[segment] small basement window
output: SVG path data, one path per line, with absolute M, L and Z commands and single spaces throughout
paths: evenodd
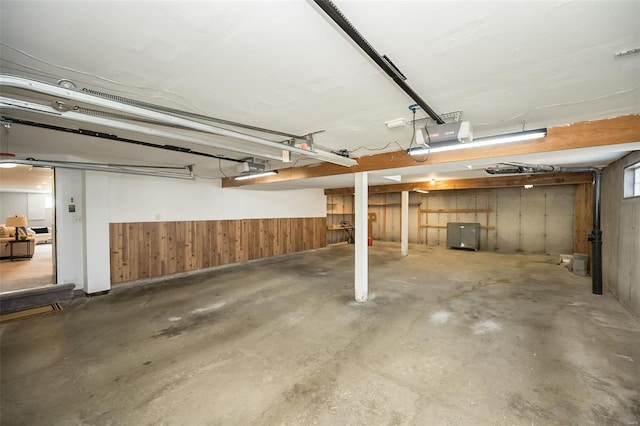
M 640 197 L 640 162 L 624 168 L 624 198 Z

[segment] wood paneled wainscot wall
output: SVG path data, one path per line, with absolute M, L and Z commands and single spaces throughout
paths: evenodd
M 326 246 L 326 217 L 316 218 L 290 218 L 170 222 L 110 223 L 110 248 L 111 280 L 112 284 L 179 273 L 245 261 L 324 247 Z

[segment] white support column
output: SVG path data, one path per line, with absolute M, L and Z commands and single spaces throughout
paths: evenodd
M 355 300 L 358 302 L 366 302 L 368 297 L 368 174 L 365 172 L 359 172 L 355 174 L 355 200 L 354 204 L 355 222 Z
M 401 196 L 401 256 L 408 256 L 408 244 L 409 212 L 409 191 L 402 191 Z
M 85 249 L 85 293 L 90 294 L 111 290 L 110 272 L 109 233 L 109 179 L 107 174 L 103 172 L 85 171 L 84 216 L 84 231 L 86 240 Z
M 55 193 L 56 213 L 55 218 L 56 242 L 56 284 L 76 283 L 76 289 L 81 290 L 85 288 L 85 264 L 83 260 L 85 241 L 83 224 L 84 196 L 83 184 L 84 180 L 84 172 L 80 170 L 65 169 L 55 168 Z

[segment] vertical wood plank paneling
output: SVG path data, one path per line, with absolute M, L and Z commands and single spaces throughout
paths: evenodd
M 135 255 L 139 252 L 139 237 L 137 232 L 139 228 L 134 226 L 134 224 L 128 224 L 127 229 L 127 238 L 126 243 L 130 247 L 127 254 L 127 264 L 129 265 L 129 269 L 127 275 L 130 280 L 131 275 L 139 276 L 138 256 Z
M 123 281 L 123 265 L 125 261 L 122 256 L 123 256 L 123 224 L 112 224 L 110 231 L 110 266 L 111 276 Z
M 213 266 L 217 266 L 223 264 L 222 260 L 223 252 L 223 221 L 217 221 L 215 225 L 215 237 L 214 239 L 215 243 L 214 252 L 215 260 Z
M 157 223 L 159 236 L 158 259 L 160 263 L 160 276 L 168 274 L 167 261 L 166 262 L 167 254 L 167 225 L 163 222 L 161 223 Z
M 285 253 L 291 253 L 294 251 L 293 248 L 293 239 L 292 235 L 293 233 L 291 225 L 291 221 L 294 219 L 287 218 L 286 220 L 285 218 L 286 223 L 286 227 L 284 237 L 285 244 L 286 248 L 285 249 Z
M 178 272 L 177 265 L 177 248 L 178 244 L 177 237 L 177 232 L 178 222 L 168 222 L 167 225 L 167 238 L 166 242 L 167 246 L 167 273 L 172 274 Z
M 255 259 L 313 249 L 326 246 L 326 217 L 318 218 L 292 218 L 170 222 L 122 223 L 110 223 L 110 260 L 112 284 L 141 279 L 155 277 Z
M 233 231 L 233 241 L 234 247 L 233 252 L 234 254 L 233 263 L 241 262 L 243 260 L 244 252 L 244 247 L 242 239 L 242 222 L 237 220 L 232 221 Z

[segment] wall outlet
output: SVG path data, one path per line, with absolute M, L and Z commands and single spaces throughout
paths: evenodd
M 73 217 L 73 223 L 82 223 L 82 217 L 78 216 L 74 216 L 76 217 Z

